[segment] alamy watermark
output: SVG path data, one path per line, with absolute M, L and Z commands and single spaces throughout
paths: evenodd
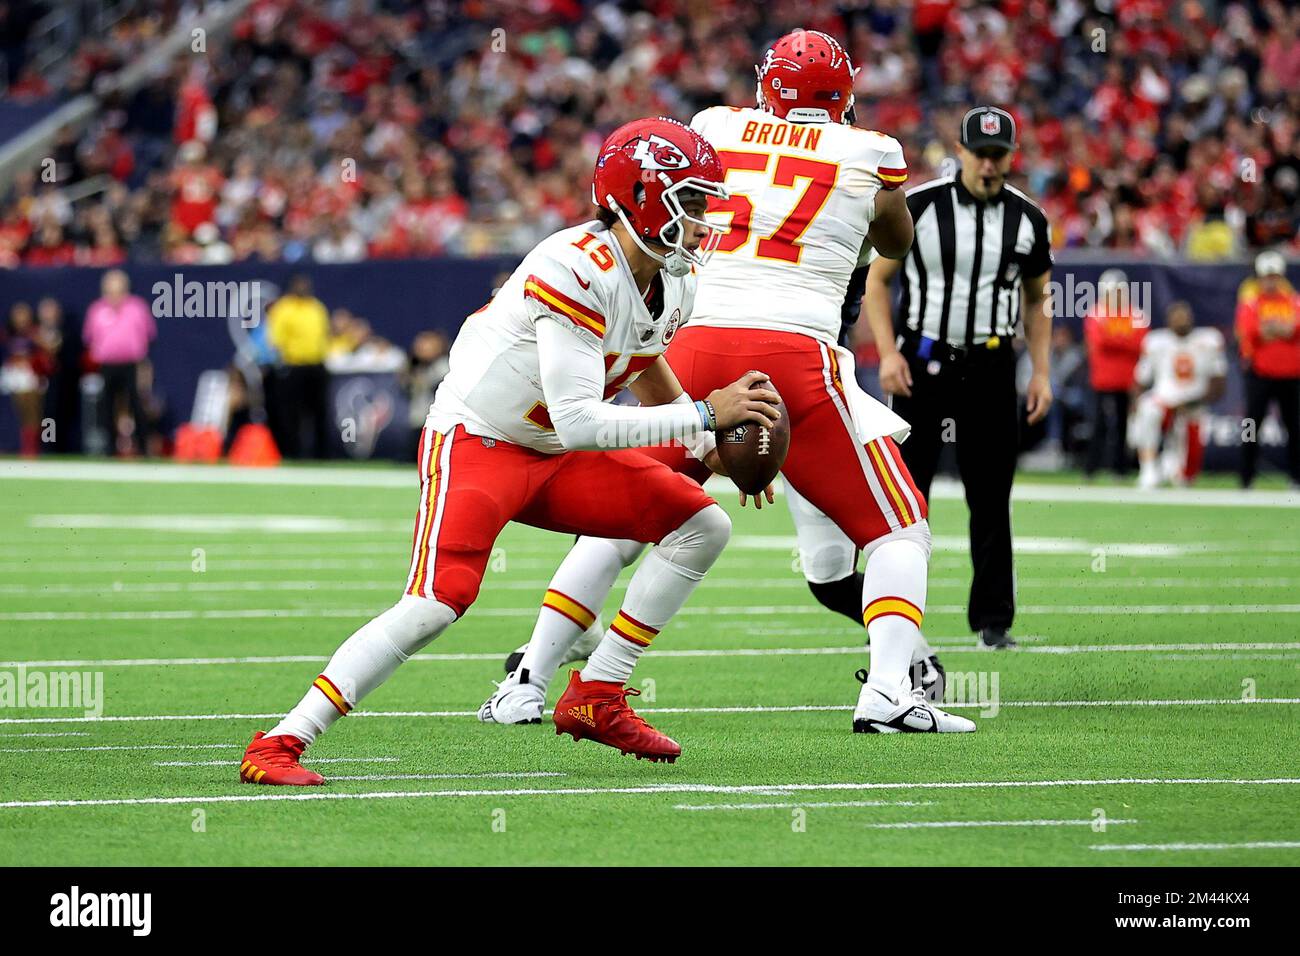
M 173 274 L 171 281 L 160 280 L 152 286 L 151 312 L 155 318 L 177 318 L 238 319 L 242 328 L 252 328 L 258 325 L 264 312 L 264 303 L 260 280 L 236 281 L 186 280 L 180 272 Z
M 23 664 L 11 669 L 0 669 L 0 709 L 45 708 L 79 710 L 87 717 L 97 717 L 103 715 L 104 699 L 104 673 L 100 671 L 61 671 L 31 670 Z
M 1149 319 L 1153 297 L 1152 283 L 1135 281 L 1076 281 L 1074 273 L 1066 273 L 1063 281 L 1054 279 L 1047 284 L 1046 291 L 1056 317 L 1083 319 L 1096 310 L 1112 316 L 1124 315 Z

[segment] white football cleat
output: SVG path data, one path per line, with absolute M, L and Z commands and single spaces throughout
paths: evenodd
M 482 704 L 478 712 L 478 719 L 485 723 L 512 724 L 539 724 L 541 720 L 545 704 L 545 692 L 531 683 L 520 683 L 518 672 L 513 672 L 499 684 L 496 692 Z
M 854 733 L 901 733 L 916 732 L 967 733 L 976 731 L 976 724 L 967 718 L 947 713 L 931 704 L 926 698 L 924 691 L 917 689 L 908 693 L 901 690 L 896 698 L 891 698 L 881 691 L 864 683 L 854 712 L 853 729 Z
M 1159 488 L 1162 482 L 1160 471 L 1154 463 L 1147 465 L 1143 465 L 1140 470 L 1137 485 L 1140 490 L 1153 490 Z

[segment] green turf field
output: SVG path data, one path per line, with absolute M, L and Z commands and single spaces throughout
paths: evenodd
M 332 779 L 325 789 L 289 791 L 240 785 L 235 775 L 244 744 L 299 699 L 335 647 L 358 625 L 393 602 L 404 580 L 415 494 L 406 469 L 278 469 L 256 485 L 212 469 L 198 483 L 139 479 L 196 474 L 159 464 L 110 473 L 65 461 L 66 478 L 17 478 L 0 462 L 0 675 L 46 678 L 51 672 L 102 675 L 103 713 L 86 719 L 83 708 L 0 706 L 0 864 L 819 864 L 1298 865 L 1300 851 L 1300 495 L 1214 491 L 1190 504 L 1142 503 L 1127 490 L 1025 481 L 1015 505 L 1022 651 L 978 652 L 965 628 L 965 505 L 950 495 L 936 494 L 931 519 L 937 538 L 925 627 L 981 728 L 972 736 L 850 734 L 863 632 L 814 604 L 797 569 L 785 505 L 758 513 L 733 507 L 734 540 L 708 579 L 636 670 L 643 714 L 684 746 L 676 765 L 652 765 L 536 727 L 483 726 L 472 715 L 501 674 L 501 657 L 526 637 L 548 577 L 570 543 L 564 537 L 512 526 L 501 540 L 479 602 L 466 617 L 312 748 L 307 761 Z

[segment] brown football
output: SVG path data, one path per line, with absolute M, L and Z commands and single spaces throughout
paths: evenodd
M 747 495 L 759 494 L 775 479 L 784 463 L 790 444 L 790 424 L 786 408 L 783 403 L 778 406 L 782 414 L 774 428 L 768 428 L 749 423 L 717 432 L 717 449 L 721 463 L 737 487 Z

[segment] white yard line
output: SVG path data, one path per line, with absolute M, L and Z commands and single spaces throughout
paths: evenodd
M 748 811 L 773 809 L 846 808 L 879 807 L 889 806 L 912 807 L 936 806 L 935 801 L 917 801 L 859 800 L 845 801 L 799 802 L 726 804 L 681 804 L 673 806 L 675 810 L 686 811 Z
M 351 763 L 394 763 L 399 762 L 401 758 L 390 757 L 366 756 L 362 757 L 306 758 L 302 761 L 305 765 Z M 233 759 L 226 760 L 198 761 L 169 761 L 153 762 L 154 767 L 197 767 L 220 766 L 234 766 Z M 234 746 L 231 750 L 238 750 Z
M 69 530 L 109 530 L 217 534 L 296 534 L 409 533 L 411 521 L 398 522 L 293 514 L 176 514 L 93 513 L 89 514 L 37 514 L 29 516 L 27 523 L 30 528 Z
M 1298 705 L 1300 698 L 1204 698 L 1199 699 L 998 701 L 998 708 L 1156 707 Z M 282 717 L 282 713 L 224 713 L 218 714 L 131 715 L 103 715 L 97 716 L 0 718 L 0 724 L 70 724 L 124 722 L 170 722 L 228 720 L 268 720 Z M 822 712 L 841 712 L 854 710 L 851 704 L 694 707 L 646 707 L 637 709 L 642 714 L 695 714 L 700 715 Z M 464 718 L 477 716 L 477 710 L 458 711 L 351 711 L 349 718 Z M 987 709 L 989 702 L 944 703 L 945 709 Z
M 568 773 L 551 771 L 534 771 L 530 772 L 510 772 L 403 774 L 385 775 L 381 774 L 359 775 L 331 775 L 329 781 L 389 781 L 412 780 L 473 779 L 514 779 L 555 778 L 568 776 Z
M 278 655 L 273 656 L 162 658 L 0 661 L 0 668 L 72 668 L 249 665 L 266 665 L 328 662 L 327 655 Z M 1300 642 L 1220 642 L 1207 643 L 1056 645 L 1021 646 L 1013 653 L 1063 655 L 1102 653 L 1153 653 L 1202 652 L 1209 656 L 1248 651 L 1300 651 Z M 772 656 L 849 656 L 867 653 L 863 645 L 824 647 L 729 648 L 648 650 L 644 656 L 662 658 L 765 657 Z M 475 662 L 504 660 L 504 651 L 468 653 L 424 653 L 413 656 L 410 660 L 424 662 Z M 947 655 L 986 652 L 975 645 L 975 637 L 963 638 L 930 638 L 929 642 Z
M 523 788 L 464 790 L 341 792 L 314 790 L 287 792 L 278 789 L 265 793 L 157 797 L 15 801 L 0 802 L 0 809 L 19 809 L 68 807 L 162 805 L 278 801 L 359 800 L 553 796 L 656 795 L 678 793 L 747 794 L 841 791 L 1003 789 L 1104 786 L 1199 785 L 1254 786 L 1300 784 L 1300 778 L 1233 779 L 1223 778 L 1118 778 L 1018 781 L 895 782 L 806 783 L 741 785 L 679 784 L 598 788 Z
M 1116 851 L 1131 852 L 1154 851 L 1215 851 L 1241 849 L 1300 849 L 1300 841 L 1251 841 L 1232 843 L 1174 843 L 1152 844 L 1094 844 L 1089 848 L 1098 851 Z
M 395 592 L 394 580 L 313 580 L 297 581 L 237 580 L 230 581 L 142 582 L 117 581 L 87 584 L 0 585 L 0 594 L 35 597 L 73 595 L 99 599 L 151 594 L 206 594 L 223 595 L 234 592 L 293 592 L 312 593 Z M 1019 588 L 1122 590 L 1150 588 L 1203 588 L 1207 582 L 1196 578 L 1121 578 L 1117 576 L 1093 575 L 1085 579 L 1017 578 Z M 800 577 L 778 578 L 710 578 L 706 579 L 709 587 L 739 589 L 748 591 L 781 590 L 805 591 L 808 584 Z M 1255 589 L 1300 588 L 1300 577 L 1264 578 L 1214 578 L 1208 581 L 1217 587 Z M 543 593 L 550 579 L 491 581 L 492 590 Z M 969 578 L 931 578 L 927 584 L 931 590 L 948 587 L 966 589 L 970 586 Z
M 125 611 L 28 611 L 0 613 L 0 621 L 25 622 L 74 622 L 97 621 L 336 618 L 364 618 L 376 615 L 382 607 L 357 608 L 170 609 Z M 1153 615 L 1187 615 L 1300 614 L 1300 604 L 1281 603 L 1273 604 L 1039 605 L 1027 605 L 1016 608 L 1019 615 L 1114 616 Z M 745 617 L 787 615 L 826 615 L 822 606 L 804 605 L 706 606 L 688 606 L 679 611 L 679 617 Z M 528 618 L 537 616 L 537 606 L 474 609 L 470 612 L 476 617 Z M 928 605 L 928 614 L 966 614 L 966 605 Z
M 0 738 L 51 738 L 74 737 L 88 737 L 92 735 L 88 732 L 22 732 L 24 733 L 4 734 L 0 734 Z
M 184 465 L 171 463 L 62 461 L 8 461 L 0 461 L 0 479 L 184 484 L 259 485 L 358 488 L 393 488 L 414 491 L 417 486 L 414 467 L 370 468 L 324 467 L 245 468 L 222 465 Z M 1233 489 L 1162 489 L 1151 493 L 1127 487 L 1062 485 L 1020 481 L 1013 488 L 1013 501 L 1067 501 L 1109 504 L 1213 506 L 1263 508 L 1300 508 L 1300 493 L 1285 491 L 1241 491 Z M 931 499 L 964 499 L 962 485 L 943 477 L 932 484 Z M 732 485 L 724 479 L 710 484 L 731 493 Z
M 190 744 L 126 745 L 102 745 L 75 747 L 31 748 L 11 748 L 0 750 L 0 753 L 13 753 L 36 754 L 115 751 L 142 751 L 194 749 L 229 749 L 233 751 L 238 749 L 234 742 L 224 743 Z
M 909 821 L 872 823 L 862 824 L 866 829 L 937 829 L 960 828 L 1089 826 L 1096 825 L 1097 819 L 1084 819 L 992 820 Z M 1116 819 L 1106 818 L 1105 825 L 1138 823 L 1137 819 Z

